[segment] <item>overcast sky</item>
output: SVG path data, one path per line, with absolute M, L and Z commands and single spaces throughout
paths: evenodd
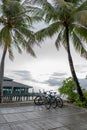
M 59 51 L 56 48 L 54 44 L 55 38 L 54 36 L 53 38 L 49 39 L 50 38 L 45 39 L 44 42 L 41 43 L 41 47 L 39 47 L 35 45 L 34 48 L 33 48 L 36 54 L 37 58 L 34 58 L 32 57 L 24 51 L 20 56 L 14 47 L 13 53 L 14 51 L 14 58 L 13 62 L 9 60 L 8 55 L 9 54 L 7 54 L 5 62 L 5 76 L 11 78 L 12 78 L 16 81 L 33 86 L 35 90 L 41 89 L 42 90 L 54 90 L 52 89 L 56 90 L 61 86 L 61 82 L 68 77 L 71 76 L 70 70 L 68 62 L 67 54 L 64 48 L 62 46 Z M 87 74 L 87 60 L 84 60 L 86 59 L 80 57 L 80 55 L 76 53 L 73 47 L 71 45 L 71 48 L 72 56 L 75 68 L 78 78 L 85 78 Z M 0 59 L 1 61 L 2 49 L 2 48 L 0 48 Z M 42 25 L 41 26 L 42 28 Z
M 41 42 L 41 47 L 39 47 L 35 45 L 34 48 L 33 48 L 36 54 L 37 58 L 34 58 L 32 57 L 24 51 L 21 55 L 14 49 L 14 58 L 13 62 L 8 58 L 8 54 L 7 54 L 5 62 L 5 76 L 12 78 L 16 81 L 26 84 L 31 85 L 33 86 L 35 90 L 41 89 L 42 90 L 57 90 L 60 85 L 61 87 L 61 82 L 66 78 L 70 76 L 71 76 L 71 74 L 68 62 L 67 54 L 64 48 L 62 46 L 59 51 L 56 48 L 54 44 L 55 37 L 51 38 L 53 39 L 49 39 L 47 38 L 42 44 Z M 75 68 L 78 78 L 85 78 L 87 74 L 87 61 L 83 58 L 81 58 L 79 54 L 77 54 L 74 50 L 72 46 L 71 49 L 71 50 L 74 63 Z M 1 50 L 0 52 L 1 53 Z M 1 55 L 0 56 L 1 58 Z

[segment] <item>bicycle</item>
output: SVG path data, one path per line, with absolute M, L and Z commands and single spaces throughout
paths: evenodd
M 52 105 L 52 108 L 56 108 L 57 106 L 57 101 L 55 97 L 56 96 L 54 96 L 50 93 L 46 98 L 45 96 L 44 104 L 46 108 L 46 109 L 50 109 Z
M 37 95 L 34 100 L 34 103 L 37 105 L 45 105 L 46 109 L 50 109 L 51 105 L 53 108 L 56 108 L 57 104 L 55 97 L 51 95 L 51 92 L 49 90 L 49 94 L 46 92 L 45 92 L 42 94 Z
M 45 105 L 46 109 L 50 109 L 52 105 L 52 108 L 56 108 L 57 106 L 61 108 L 63 107 L 63 101 L 55 92 L 47 91 L 49 92 L 44 92 L 44 93 L 37 96 L 36 97 L 34 100 L 34 103 L 37 105 Z
M 35 97 L 34 102 L 36 105 L 43 105 L 44 104 L 44 100 L 46 96 L 46 92 L 45 92 L 41 94 L 40 94 Z
M 50 104 L 50 102 L 52 102 L 51 104 L 52 104 L 53 108 L 59 107 L 59 108 L 62 108 L 63 107 L 63 101 L 62 98 L 58 94 L 56 94 L 56 92 L 51 92 L 51 91 L 48 92 L 50 93 L 51 100 L 53 100 L 53 101 L 48 101 L 48 104 Z M 54 100 L 53 99 L 54 99 Z M 51 106 L 51 105 L 50 105 Z
M 54 95 L 57 101 L 57 105 L 56 108 L 57 106 L 61 108 L 63 107 L 63 101 L 61 97 L 57 94 L 56 93 L 55 91 L 54 94 Z

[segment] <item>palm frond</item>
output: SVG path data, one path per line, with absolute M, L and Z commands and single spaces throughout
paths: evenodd
M 49 25 L 49 26 L 35 33 L 36 40 L 40 41 L 47 37 L 51 37 L 56 33 L 57 33 L 60 28 L 61 23 L 60 22 L 56 22 Z
M 55 13 L 57 16 L 56 17 L 57 21 L 58 19 L 62 21 L 62 22 L 65 21 L 69 21 L 70 17 L 71 19 L 71 14 L 74 7 L 74 4 L 69 2 L 65 2 L 64 0 L 58 1 L 60 0 L 54 0 L 54 3 Z M 55 18 L 54 17 L 54 19 L 55 19 Z
M 32 26 L 32 21 L 33 23 L 32 17 L 26 14 L 25 13 L 23 17 L 24 23 L 27 23 L 25 25 L 29 24 L 28 25 L 28 26 Z
M 62 38 L 63 36 L 63 42 L 62 43 L 65 49 L 67 50 L 67 46 L 66 42 L 67 44 L 66 37 L 66 29 L 64 27 Z
M 36 16 L 43 17 L 45 13 L 43 9 L 40 7 L 33 6 L 35 7 L 31 6 L 28 6 L 27 4 L 27 9 L 26 10 L 27 12 L 26 13 L 31 15 L 34 16 L 32 15 Z M 26 8 L 26 7 L 25 6 L 25 8 Z
M 29 30 L 27 26 L 26 25 L 25 23 L 24 25 L 22 25 L 18 27 L 17 26 L 17 30 L 19 30 L 19 32 L 27 38 L 33 38 L 34 36 L 33 31 Z M 26 26 L 26 27 L 25 28 L 25 26 Z
M 7 44 L 7 46 L 9 46 L 11 42 L 12 39 L 11 38 L 10 31 L 8 26 L 4 26 L 1 30 L 0 36 L 3 42 L 5 43 L 2 45 Z
M 80 17 L 82 17 L 84 11 L 85 12 L 87 13 L 87 1 L 83 2 L 85 1 L 79 2 L 82 3 L 77 5 L 79 6 L 75 6 L 72 12 L 71 17 L 74 17 L 74 20 L 80 20 Z M 86 14 L 86 16 L 87 16 L 87 15 Z
M 9 57 L 12 61 L 14 58 L 13 52 L 11 46 L 8 47 Z
M 27 41 L 26 48 L 27 52 L 33 56 L 34 57 L 36 57 L 36 55 L 34 51 L 31 47 L 29 43 Z
M 62 29 L 64 28 L 61 28 L 60 32 L 59 32 L 56 40 L 55 43 L 56 48 L 59 50 L 59 46 L 60 47 L 63 40 L 62 33 L 63 35 L 63 30 Z
M 80 0 L 65 0 L 66 2 L 70 2 L 76 4 L 77 4 L 82 1 Z
M 45 20 L 41 17 L 36 15 L 37 16 L 33 16 L 31 17 L 32 23 L 44 21 Z
M 13 35 L 13 39 L 14 45 L 20 54 L 21 52 L 22 54 L 22 50 L 19 45 L 18 39 L 14 36 Z
M 37 5 L 42 6 L 46 3 L 47 3 L 47 0 L 28 0 L 32 3 L 31 4 L 35 5 L 33 4 Z
M 87 24 L 87 10 L 85 10 L 78 12 L 74 17 L 74 18 L 76 21 L 77 22 L 78 22 L 84 25 Z M 84 15 L 83 16 L 83 14 L 84 14 Z
M 83 26 L 78 26 L 80 27 L 76 26 L 74 29 L 75 32 L 79 35 L 80 39 L 86 42 L 87 44 L 87 26 L 86 28 Z
M 20 42 L 19 46 L 22 46 L 25 50 L 26 43 L 27 43 L 23 34 L 16 28 L 14 28 L 14 29 L 16 40 L 18 40 L 19 44 Z
M 30 3 L 31 5 L 30 0 L 24 0 L 22 3 L 23 6 L 30 5 Z
M 51 15 L 55 13 L 52 12 L 54 12 L 54 8 L 52 6 L 47 0 L 43 2 L 43 1 L 36 0 L 35 2 L 37 3 L 38 2 L 44 3 L 40 5 L 44 6 L 42 7 L 44 8 L 38 7 L 33 6 L 35 7 L 31 7 L 31 13 L 35 15 L 35 16 L 42 17 L 47 16 L 45 18 L 46 22 L 49 16 L 50 15 L 54 16 L 55 15 Z M 34 2 L 33 0 L 32 2 Z M 48 15 L 46 14 L 50 14 Z M 29 6 L 29 8 L 30 8 L 30 7 Z
M 13 1 L 13 0 L 12 1 L 10 0 L 9 1 L 5 1 L 7 2 L 3 4 L 2 7 L 3 12 L 6 17 L 10 17 L 8 16 L 13 17 L 15 16 L 21 12 L 22 12 L 22 8 L 20 4 L 17 0 Z
M 80 11 L 87 10 L 87 0 L 86 1 L 82 1 L 80 5 L 79 6 L 76 11 L 79 12 Z
M 44 8 L 44 12 L 46 13 L 45 17 L 45 21 L 49 23 L 50 21 L 54 21 L 57 20 L 58 16 L 59 11 L 58 13 L 57 11 L 50 3 L 46 3 L 48 4 L 45 4 L 43 8 Z
M 21 46 L 23 48 L 29 53 L 33 56 L 35 57 L 35 53 L 34 52 L 30 45 L 29 46 L 28 40 L 26 40 L 24 36 L 19 30 L 15 29 L 14 28 L 16 39 L 17 40 L 18 40 L 20 44 L 19 46 Z M 19 48 L 18 47 L 18 49 L 19 49 Z
M 83 44 L 81 40 L 77 34 L 73 31 L 72 36 L 73 43 L 76 51 L 78 51 L 81 55 L 82 56 L 86 58 L 87 58 L 87 53 L 86 49 L 85 49 Z

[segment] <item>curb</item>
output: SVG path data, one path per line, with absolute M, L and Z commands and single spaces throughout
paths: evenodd
M 34 101 L 26 101 L 24 102 L 18 102 L 6 103 L 2 103 L 0 104 L 0 108 L 3 107 L 16 107 L 25 106 L 29 106 L 33 105 L 34 107 L 35 103 L 34 105 Z

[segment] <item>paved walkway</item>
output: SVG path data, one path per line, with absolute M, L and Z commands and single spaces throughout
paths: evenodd
M 59 108 L 48 110 L 46 110 L 44 106 L 32 106 L 28 105 L 27 106 L 11 107 L 7 107 L 6 109 L 4 105 L 4 107 L 0 107 L 0 130 L 87 130 L 87 110 L 82 108 L 71 106 L 67 106 L 66 104 L 63 108 Z

